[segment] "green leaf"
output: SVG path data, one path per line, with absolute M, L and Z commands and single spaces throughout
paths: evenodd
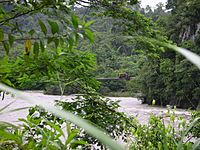
M 74 34 L 71 34 L 68 41 L 70 49 L 74 46 L 75 41 L 75 37 Z
M 67 139 L 65 143 L 66 145 L 70 143 L 77 135 L 79 131 L 80 130 L 74 130 L 69 133 L 67 134 L 69 134 Z
M 3 41 L 4 37 L 4 32 L 2 28 L 0 28 L 0 42 Z
M 48 20 L 49 26 L 50 24 L 52 34 L 59 33 L 59 27 L 57 23 L 57 22 L 52 21 Z
M 45 25 L 42 21 L 43 20 L 37 19 L 39 20 L 39 24 L 41 28 L 41 29 L 45 36 L 47 33 L 47 29 Z
M 29 34 L 32 36 L 35 32 L 35 30 L 33 29 L 29 31 Z
M 94 36 L 92 32 L 88 29 L 85 29 L 85 34 L 88 39 L 92 42 L 94 42 Z
M 43 43 L 40 39 L 40 44 L 41 52 L 44 52 L 45 50 L 45 48 Z
M 71 126 L 69 122 L 67 122 L 66 126 L 66 130 L 69 135 L 71 132 Z
M 14 86 L 13 85 L 9 79 L 4 79 L 3 82 L 8 85 L 10 86 Z
M 14 42 L 14 35 L 13 37 L 10 33 L 8 36 L 9 43 L 11 47 L 12 46 Z
M 58 126 L 53 123 L 49 122 L 51 121 L 46 121 L 47 124 L 53 128 L 62 135 L 65 136 L 63 130 Z
M 9 46 L 8 42 L 5 42 L 4 40 L 3 45 L 5 50 L 7 55 L 8 55 L 10 47 Z
M 36 57 L 38 56 L 39 52 L 39 44 L 40 43 L 36 42 L 34 44 L 33 52 Z
M 71 143 L 73 144 L 80 145 L 84 145 L 88 143 L 85 141 L 80 141 L 76 140 Z
M 10 69 L 8 62 L 8 56 L 5 56 L 4 58 L 0 60 L 0 73 L 10 73 L 11 72 Z
M 82 141 L 74 140 L 70 145 L 70 146 L 72 149 L 76 149 L 78 145 L 84 145 L 88 143 L 86 141 Z
M 92 21 L 89 21 L 84 24 L 84 28 L 88 28 L 90 25 L 94 23 L 94 20 L 90 20 Z
M 78 28 L 78 17 L 77 16 L 73 14 L 71 17 L 73 26 L 75 27 L 73 28 Z

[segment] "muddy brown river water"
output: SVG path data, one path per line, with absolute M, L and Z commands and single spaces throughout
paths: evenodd
M 144 124 L 148 122 L 148 118 L 149 118 L 151 114 L 159 115 L 163 116 L 166 114 L 167 110 L 166 108 L 157 107 L 153 106 L 149 106 L 145 104 L 141 104 L 141 100 L 140 102 L 137 98 L 129 97 L 109 97 L 110 99 L 115 100 L 119 100 L 120 102 L 120 106 L 119 111 L 125 112 L 127 114 L 133 116 L 137 116 L 138 119 L 140 123 Z M 18 99 L 14 98 L 10 95 L 6 95 L 4 100 L 0 102 L 0 109 L 12 102 L 14 102 L 4 111 L 6 111 L 23 107 L 28 107 L 33 106 L 33 105 L 25 101 Z M 53 106 L 54 100 L 56 100 L 70 99 L 74 98 L 74 95 L 68 96 L 66 96 L 44 95 L 41 91 L 27 91 L 26 94 L 37 98 L 48 103 L 52 103 Z M 6 113 L 0 114 L 0 121 L 4 121 L 16 124 L 19 124 L 18 118 L 25 118 L 28 113 L 27 109 L 23 110 L 19 111 Z M 175 113 L 177 114 L 175 115 L 183 116 L 183 118 L 187 119 L 190 117 L 190 113 L 188 111 L 181 109 L 177 109 Z

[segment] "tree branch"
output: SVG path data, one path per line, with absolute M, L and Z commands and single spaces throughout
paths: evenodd
M 16 14 L 13 16 L 7 19 L 0 21 L 0 26 L 1 26 L 5 23 L 9 22 L 9 21 L 17 18 L 25 15 L 38 10 L 42 9 L 44 6 L 41 6 L 41 7 L 31 10 L 28 11 L 20 14 Z
M 2 0 L 4 1 L 0 1 L 0 3 L 10 3 L 12 1 L 6 0 Z
M 19 38 L 15 39 L 15 41 L 19 41 L 32 40 L 39 40 L 43 39 L 56 38 L 65 37 L 69 34 L 62 34 L 64 35 L 52 36 L 38 37 L 27 37 Z M 10 41 L 8 39 L 4 39 L 6 40 L 1 41 L 1 43 Z

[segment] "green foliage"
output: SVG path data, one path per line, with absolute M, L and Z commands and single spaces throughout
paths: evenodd
M 187 108 L 191 108 L 195 109 L 197 106 L 199 101 L 198 98 L 198 93 L 199 83 L 198 85 L 199 80 L 197 74 L 199 74 L 199 70 L 194 66 L 193 66 L 179 55 L 176 56 L 173 52 L 166 52 L 161 54 L 160 58 L 156 61 L 151 59 L 147 59 L 140 71 L 141 76 L 137 78 L 139 86 L 141 90 L 144 94 L 143 99 L 144 97 L 144 102 L 150 104 L 153 99 L 156 99 L 158 105 L 174 105 L 178 107 Z M 180 48 L 173 47 L 172 45 L 168 47 L 176 50 L 183 55 L 189 60 L 198 66 L 199 64 L 198 56 L 190 52 Z M 198 50 L 194 46 L 194 51 Z
M 101 85 L 99 91 L 101 94 L 106 95 L 110 92 L 122 92 L 126 90 L 126 80 L 114 80 L 110 79 L 112 80 L 103 80 L 101 81 Z
M 84 92 L 84 87 L 91 87 L 96 89 L 98 88 L 98 84 L 92 76 L 91 72 L 94 70 L 95 64 L 95 60 L 94 55 L 87 52 L 82 52 L 75 50 L 69 50 L 65 47 L 61 48 L 58 48 L 56 53 L 53 49 L 49 55 L 49 52 L 45 52 L 37 56 L 37 61 L 35 61 L 35 56 L 29 56 L 28 60 L 26 60 L 26 57 L 18 57 L 12 70 L 12 74 L 9 77 L 12 82 L 18 87 L 22 89 L 44 89 L 44 88 L 52 85 L 57 86 L 61 85 L 63 90 L 67 91 L 68 89 L 70 92 L 70 87 L 75 89 L 78 88 L 76 91 L 80 92 Z
M 28 137 L 27 141 L 33 141 L 37 143 L 37 144 L 33 146 L 37 149 L 39 148 L 56 149 L 74 149 L 78 147 L 80 145 L 84 145 L 87 143 L 86 142 L 78 140 L 76 137 L 79 132 L 79 131 L 75 129 L 73 130 L 68 126 L 67 125 L 68 123 L 60 118 L 56 117 L 50 113 L 49 113 L 44 110 L 39 108 L 39 107 L 29 108 L 29 115 L 28 115 L 26 120 L 24 119 L 19 119 L 24 122 L 23 127 L 27 137 Z M 67 128 L 64 131 L 63 128 Z
M 9 63 L 9 59 L 7 56 L 5 57 L 4 58 L 0 60 L 0 82 L 4 83 L 10 86 L 14 86 L 13 85 L 9 79 L 9 75 L 11 72 L 12 65 L 13 64 Z
M 47 29 L 45 25 L 42 20 L 38 19 L 40 27 L 42 31 L 46 36 L 47 33 Z
M 0 41 L 3 41 L 4 37 L 4 33 L 3 29 L 0 29 Z
M 200 124 L 198 121 L 193 128 L 192 128 L 190 132 L 191 132 L 194 137 L 200 138 Z M 200 111 L 196 111 L 192 112 L 192 118 L 191 122 L 195 120 L 195 119 L 200 117 Z
M 44 89 L 47 84 L 58 85 L 58 81 L 63 83 L 62 88 L 65 88 L 67 82 L 80 80 L 79 84 L 85 86 L 86 84 L 90 85 L 94 88 L 98 87 L 97 83 L 92 78 L 90 73 L 95 65 L 95 57 L 88 53 L 82 53 L 74 50 L 78 43 L 79 38 L 87 38 L 92 41 L 95 40 L 89 27 L 92 22 L 81 21 L 75 14 L 70 20 L 69 16 L 71 15 L 70 8 L 75 2 L 75 1 L 66 4 L 61 0 L 56 2 L 40 1 L 28 1 L 23 2 L 9 1 L 2 2 L 0 16 L 0 45 L 4 46 L 5 54 L 9 56 L 11 48 L 17 47 L 22 50 L 24 44 L 24 56 L 16 55 L 20 57 L 7 62 L 7 64 L 1 63 L 3 67 L 0 76 L 0 80 L 9 85 L 14 85 L 19 88 L 24 89 Z M 6 68 L 11 71 L 4 71 L 3 68 Z M 12 69 L 8 64 L 8 63 L 12 65 Z M 77 24 L 73 24 L 75 20 Z M 69 64 L 65 66 L 66 62 Z M 59 50 L 56 50 L 58 46 Z M 65 58 L 65 60 L 61 59 Z
M 103 129 L 105 131 L 112 137 L 117 140 L 120 136 L 123 136 L 123 140 L 126 141 L 130 135 L 130 129 L 135 127 L 134 123 L 132 123 L 131 119 L 127 117 L 124 113 L 116 111 L 119 107 L 118 103 L 107 98 L 102 98 L 101 96 L 94 94 L 90 95 L 86 95 L 78 96 L 71 101 L 56 101 L 56 105 L 61 106 L 62 110 L 67 110 L 82 117 L 83 118 L 88 120 L 94 124 L 94 125 L 99 127 Z M 88 142 L 90 144 L 100 144 L 98 140 L 95 139 L 90 136 L 83 130 L 81 130 L 81 134 L 77 136 L 83 140 Z M 73 128 L 77 128 L 76 126 L 72 125 Z
M 200 141 L 197 138 L 196 143 L 191 142 L 190 140 L 191 138 L 187 131 L 191 129 L 191 128 L 195 128 L 197 126 L 193 123 L 196 123 L 196 121 L 187 126 L 186 121 L 181 117 L 179 117 L 174 114 L 173 114 L 169 109 L 167 114 L 168 116 L 170 121 L 166 124 L 165 119 L 160 117 L 157 117 L 153 115 L 149 118 L 148 124 L 142 125 L 138 123 L 136 128 L 132 132 L 134 136 L 134 140 L 132 144 L 130 149 L 139 149 L 143 150 L 144 149 L 154 150 L 156 149 L 163 150 L 174 149 L 172 150 L 180 149 L 191 150 L 189 149 L 198 150 L 200 145 L 196 146 L 194 145 Z
M 59 27 L 57 23 L 58 22 L 56 22 L 49 20 L 48 19 L 49 26 L 50 24 L 52 34 L 54 35 L 55 33 L 59 33 Z M 77 27 L 75 26 L 74 26 L 75 28 Z
M 175 105 L 182 108 L 191 108 L 196 109 L 199 105 L 199 71 L 197 67 L 191 64 L 181 56 L 175 52 L 169 51 L 169 49 L 158 42 L 143 38 L 143 40 L 139 40 L 139 43 L 136 44 L 143 53 L 139 55 L 145 55 L 146 58 L 137 63 L 139 67 L 138 68 L 138 73 L 134 83 L 132 84 L 136 86 L 132 88 L 139 88 L 138 92 L 141 92 L 142 98 L 145 103 L 151 104 L 153 99 L 156 100 L 158 105 Z M 198 39 L 199 35 L 199 14 L 196 12 L 199 12 L 199 1 L 193 0 L 173 1 L 169 0 L 168 2 L 167 9 L 172 9 L 171 11 L 165 12 L 163 7 L 161 10 L 162 4 L 157 5 L 157 7 L 154 11 L 149 8 L 147 12 L 142 12 L 147 16 L 152 18 L 157 22 L 157 26 L 154 25 L 155 28 L 161 30 L 156 33 L 152 34 L 154 39 L 158 39 L 158 41 L 162 41 L 170 43 L 172 42 L 167 40 L 163 35 L 167 35 L 169 39 L 176 43 L 180 46 L 188 49 L 196 54 L 200 54 L 199 51 Z M 189 52 L 185 52 L 179 49 L 176 50 L 184 55 L 187 59 L 191 61 L 198 66 L 198 61 L 196 57 L 192 57 L 188 58 L 190 56 Z M 167 51 L 163 51 L 164 48 Z M 166 33 L 161 33 L 164 31 Z

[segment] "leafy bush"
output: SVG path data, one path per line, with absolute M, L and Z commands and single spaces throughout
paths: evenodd
M 91 73 L 95 68 L 95 60 L 94 55 L 87 52 L 83 52 L 75 50 L 69 50 L 64 46 L 56 49 L 49 50 L 49 52 L 44 52 L 38 55 L 37 62 L 33 56 L 29 56 L 29 58 L 23 57 L 18 57 L 16 61 L 14 62 L 12 70 L 10 74 L 9 73 L 9 78 L 13 84 L 17 87 L 21 89 L 35 89 L 39 90 L 46 89 L 48 94 L 53 94 L 54 89 L 61 94 L 63 89 L 67 93 L 73 93 L 73 91 L 81 91 L 84 86 L 90 86 L 93 88 L 97 89 L 99 85 L 97 81 L 93 78 Z
M 90 121 L 91 122 L 96 126 L 101 128 L 106 131 L 109 135 L 115 139 L 117 139 L 121 136 L 123 136 L 123 141 L 127 141 L 128 136 L 131 136 L 130 131 L 130 129 L 135 127 L 134 123 L 125 114 L 121 112 L 116 111 L 119 107 L 118 103 L 107 98 L 102 98 L 101 96 L 94 94 L 91 95 L 86 95 L 78 96 L 74 99 L 73 100 L 68 102 L 66 101 L 56 101 L 56 103 L 59 107 L 60 105 L 63 110 L 67 110 L 70 111 L 75 114 L 80 116 L 85 119 Z M 90 136 L 83 130 L 82 130 L 80 135 L 78 135 L 79 138 L 84 140 L 91 144 L 97 144 L 102 146 L 97 139 L 95 139 Z M 73 125 L 72 124 L 73 128 L 77 128 L 77 127 Z
M 52 150 L 56 149 L 60 150 L 67 149 L 75 149 L 82 146 L 88 144 L 84 141 L 78 140 L 76 137 L 79 132 L 79 130 L 75 129 L 71 129 L 67 122 L 51 114 L 38 107 L 34 107 L 29 110 L 29 114 L 26 119 L 19 119 L 24 124 L 17 126 L 15 126 L 11 124 L 3 122 L 0 122 L 0 138 L 1 142 L 0 147 L 1 150 L 8 149 L 31 149 L 35 150 L 42 149 L 47 149 Z M 62 130 L 65 126 L 66 130 Z
M 104 79 L 106 80 L 101 80 L 101 85 L 99 91 L 101 94 L 105 95 L 109 93 L 110 92 L 122 92 L 126 90 L 126 80 L 114 80 L 110 79 L 112 80 L 107 79 L 109 80 Z
M 170 149 L 174 150 L 178 149 L 191 150 L 191 149 L 195 150 L 199 150 L 200 146 L 199 141 L 200 143 L 199 139 L 194 139 L 197 141 L 193 142 L 191 141 L 191 137 L 188 131 L 190 131 L 188 129 L 194 128 L 196 127 L 195 122 L 196 124 L 198 120 L 193 121 L 192 123 L 188 125 L 185 120 L 181 117 L 179 117 L 172 113 L 171 113 L 169 109 L 167 115 L 169 117 L 169 121 L 167 124 L 161 116 L 157 116 L 153 115 L 149 118 L 148 124 L 143 125 L 138 123 L 136 128 L 132 132 L 134 138 L 132 143 L 130 149 L 135 149 L 142 150 L 146 149 L 151 150 L 158 150 L 156 149 L 162 150 L 166 150 Z
M 200 138 L 200 122 L 199 122 L 194 125 L 194 126 L 191 130 L 192 135 L 195 137 Z M 196 118 L 200 118 L 200 111 L 193 111 L 192 113 L 192 117 L 191 122 L 195 120 Z

